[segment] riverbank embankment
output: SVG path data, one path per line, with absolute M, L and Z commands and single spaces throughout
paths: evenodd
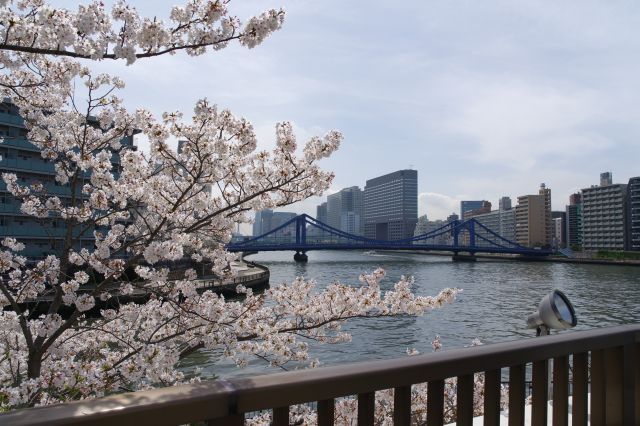
M 231 267 L 234 272 L 233 276 L 224 278 L 213 276 L 202 276 L 194 281 L 196 290 L 201 293 L 209 290 L 227 297 L 238 297 L 237 286 L 242 285 L 255 291 L 261 291 L 269 287 L 270 271 L 266 266 L 244 260 L 232 263 Z M 124 293 L 122 288 L 123 282 L 116 282 L 104 291 L 110 295 L 105 300 L 96 298 L 94 307 L 85 314 L 89 316 L 98 316 L 102 309 L 117 309 L 121 304 L 132 303 L 144 303 L 148 301 L 152 293 L 143 285 L 133 282 L 134 286 L 133 291 Z M 54 299 L 55 294 L 51 293 L 23 303 L 23 307 L 30 310 L 32 314 L 38 315 L 46 313 Z M 61 307 L 60 313 L 64 318 L 73 313 L 75 306 Z M 96 288 L 88 285 L 78 289 L 78 294 L 91 294 Z M 184 270 L 180 271 L 175 270 L 180 277 L 174 276 L 171 281 L 181 279 L 184 275 Z
M 571 258 L 556 256 L 539 256 L 535 257 L 529 256 L 491 254 L 475 254 L 474 257 L 478 259 L 498 261 L 511 261 L 534 262 L 549 262 L 564 263 L 583 264 L 606 265 L 633 266 L 640 266 L 640 260 L 622 259 L 577 258 Z M 380 250 L 379 253 L 396 253 L 394 254 L 404 253 L 435 256 L 440 256 L 453 257 L 452 253 L 448 252 L 439 252 L 431 251 L 427 252 L 418 250 Z
M 270 273 L 268 267 L 249 261 L 244 260 L 233 265 L 235 276 L 231 278 L 222 279 L 211 277 L 210 278 L 204 277 L 196 280 L 195 284 L 198 291 L 210 290 L 227 295 L 237 295 L 236 289 L 238 285 L 242 285 L 253 290 L 259 290 L 267 288 L 269 284 Z

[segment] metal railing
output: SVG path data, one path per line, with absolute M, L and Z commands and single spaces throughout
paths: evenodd
M 358 425 L 374 425 L 375 390 L 394 389 L 394 425 L 410 425 L 411 407 L 411 385 L 428 382 L 427 421 L 428 426 L 443 424 L 444 379 L 457 376 L 457 425 L 471 425 L 473 415 L 473 374 L 485 373 L 484 397 L 484 425 L 498 425 L 500 420 L 501 377 L 508 372 L 508 413 L 510 425 L 524 424 L 526 373 L 530 367 L 532 384 L 531 407 L 531 425 L 546 425 L 548 416 L 553 415 L 553 424 L 566 424 L 570 413 L 573 425 L 585 425 L 589 420 L 592 425 L 640 424 L 640 325 L 630 325 L 567 333 L 390 360 L 376 361 L 244 378 L 214 381 L 111 396 L 95 400 L 21 410 L 0 416 L 0 424 L 27 425 L 99 425 L 138 426 L 143 424 L 172 425 L 203 421 L 211 425 L 242 425 L 245 413 L 272 408 L 274 425 L 289 425 L 289 409 L 291 405 L 317 401 L 318 425 L 333 425 L 335 399 L 349 395 L 358 395 Z M 553 397 L 552 413 L 547 412 L 550 385 Z M 550 369 L 554 378 L 549 380 Z
M 239 284 L 245 284 L 268 278 L 271 273 L 268 271 L 263 271 L 250 274 L 227 279 L 213 278 L 207 278 L 199 279 L 194 281 L 195 287 L 200 290 L 209 289 L 213 289 L 223 287 L 233 288 Z

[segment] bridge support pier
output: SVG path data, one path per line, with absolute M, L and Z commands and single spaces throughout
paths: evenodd
M 454 253 L 451 259 L 455 262 L 473 262 L 477 261 L 475 254 L 468 254 Z
M 305 252 L 299 253 L 301 252 L 297 251 L 296 252 L 294 255 L 294 261 L 299 262 L 306 262 L 308 261 L 308 257 Z

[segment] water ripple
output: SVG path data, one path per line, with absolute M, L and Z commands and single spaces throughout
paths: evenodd
M 316 280 L 320 289 L 337 280 L 345 283 L 358 284 L 358 275 L 382 267 L 388 272 L 382 288 L 389 289 L 402 274 L 415 277 L 415 292 L 421 295 L 434 295 L 444 287 L 456 287 L 464 289 L 454 303 L 420 317 L 405 317 L 370 320 L 357 320 L 349 323 L 343 328 L 352 334 L 353 342 L 339 345 L 314 345 L 311 352 L 326 365 L 374 359 L 380 359 L 404 356 L 407 347 L 415 348 L 424 353 L 432 352 L 431 341 L 439 334 L 445 350 L 469 345 L 474 338 L 480 338 L 485 344 L 534 336 L 534 331 L 526 329 L 526 317 L 535 310 L 542 297 L 554 288 L 564 291 L 575 306 L 579 321 L 577 330 L 635 322 L 640 322 L 640 268 L 635 267 L 526 262 L 482 261 L 474 263 L 454 263 L 448 257 L 394 254 L 365 255 L 359 252 L 310 252 L 308 264 L 295 264 L 292 253 L 261 253 L 250 258 L 271 268 L 271 284 L 291 281 L 296 275 Z M 209 352 L 188 364 L 199 364 L 209 373 L 219 375 L 247 375 L 277 370 L 264 368 L 262 363 L 256 362 L 241 370 L 222 360 L 219 353 Z

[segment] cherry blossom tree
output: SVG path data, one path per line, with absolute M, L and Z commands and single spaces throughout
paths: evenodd
M 54 195 L 41 183 L 22 184 L 14 173 L 1 175 L 10 193 L 21 202 L 21 213 L 37 218 L 43 227 L 55 220 L 65 225 L 61 248 L 44 259 L 30 259 L 20 254 L 25 245 L 5 237 L 0 254 L 0 392 L 0 403 L 6 408 L 45 404 L 178 383 L 186 379 L 176 367 L 179 360 L 201 349 L 220 348 L 241 367 L 253 356 L 278 366 L 293 362 L 314 365 L 318 362 L 309 358 L 308 341 L 331 343 L 347 341 L 350 337 L 339 330 L 346 319 L 422 314 L 454 299 L 457 289 L 445 289 L 434 298 L 412 294 L 410 278 L 402 278 L 391 291 L 380 291 L 384 270 L 361 276 L 359 286 L 335 283 L 318 292 L 314 282 L 298 278 L 291 283 L 275 286 L 260 295 L 240 286 L 245 299 L 230 301 L 211 291 L 197 292 L 194 269 L 188 269 L 180 279 L 170 279 L 167 262 L 185 259 L 209 264 L 213 275 L 232 277 L 229 265 L 237 256 L 224 250 L 236 223 L 250 223 L 250 211 L 288 205 L 327 190 L 334 174 L 320 170 L 316 162 L 334 153 L 343 139 L 338 130 L 311 139 L 299 148 L 290 122 L 275 125 L 275 148 L 270 151 L 258 150 L 252 123 L 203 99 L 197 102 L 190 117 L 180 112 L 166 112 L 160 119 L 146 110 L 127 111 L 117 93 L 125 84 L 115 76 L 92 73 L 91 61 L 114 60 L 134 66 L 136 61 L 161 55 L 185 53 L 194 56 L 225 48 L 232 40 L 252 49 L 284 24 L 284 10 L 269 10 L 243 23 L 227 11 L 227 1 L 192 0 L 171 10 L 168 21 L 140 17 L 135 8 L 120 0 L 109 10 L 97 0 L 74 11 L 51 7 L 40 0 L 0 1 L 0 92 L 18 107 L 28 130 L 28 138 L 55 167 L 57 185 L 67 188 L 67 195 Z M 121 142 L 139 131 L 149 140 L 149 150 L 144 152 Z M 96 306 L 132 294 L 147 294 L 147 303 L 121 303 L 100 309 Z M 80 237 L 92 233 L 96 244 L 90 249 L 79 245 Z M 170 140 L 186 140 L 180 152 L 172 148 Z M 48 300 L 44 312 L 33 308 L 35 301 Z M 127 271 L 134 271 L 138 279 L 130 280 Z

